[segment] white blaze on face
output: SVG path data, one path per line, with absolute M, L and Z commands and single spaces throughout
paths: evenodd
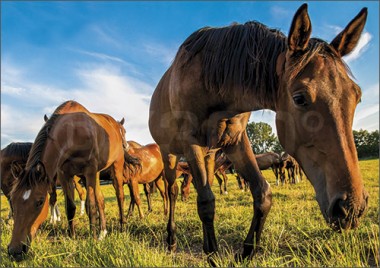
M 25 192 L 23 195 L 23 199 L 25 200 L 29 199 L 31 193 L 31 189 L 30 189 L 26 191 Z

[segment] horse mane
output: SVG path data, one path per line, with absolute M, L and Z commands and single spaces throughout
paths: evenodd
M 299 53 L 292 56 L 292 61 L 288 71 L 289 78 L 289 82 L 296 78 L 302 71 L 305 67 L 316 54 L 319 54 L 325 57 L 329 57 L 336 63 L 342 64 L 345 69 L 350 76 L 354 77 L 349 67 L 341 58 L 337 53 L 335 49 L 334 49 L 325 41 L 321 39 L 317 38 L 310 38 L 308 45 L 308 49 L 304 52 Z
M 204 27 L 190 35 L 183 43 L 178 51 L 173 64 L 180 68 L 184 68 L 196 55 L 200 54 L 201 67 L 202 71 L 201 78 L 206 90 L 211 93 L 222 95 L 233 90 L 236 96 L 242 97 L 250 92 L 254 91 L 257 102 L 263 107 L 273 106 L 278 97 L 279 89 L 279 78 L 276 71 L 277 59 L 279 55 L 287 50 L 287 37 L 278 30 L 269 28 L 263 24 L 255 21 L 251 21 L 244 24 L 233 24 L 229 26 L 220 28 Z M 293 56 L 289 72 L 289 80 L 294 79 L 310 61 L 314 55 L 319 54 L 330 57 L 337 63 L 342 63 L 349 75 L 353 76 L 350 70 L 337 53 L 328 43 L 318 38 L 310 38 L 307 50 Z
M 26 142 L 12 142 L 1 151 L 1 157 L 7 157 L 18 156 L 22 159 L 26 161 L 27 161 L 29 154 L 30 151 L 33 144 L 34 143 Z
M 202 77 L 205 87 L 209 92 L 223 95 L 234 88 L 239 95 L 248 93 L 253 90 L 256 92 L 257 99 L 261 104 L 273 103 L 277 95 L 278 79 L 276 75 L 276 65 L 278 55 L 286 49 L 286 37 L 279 30 L 271 29 L 255 20 L 244 24 L 234 24 L 226 27 L 218 28 L 204 27 L 190 35 L 181 46 L 176 56 L 175 62 L 182 68 L 193 58 L 201 52 Z

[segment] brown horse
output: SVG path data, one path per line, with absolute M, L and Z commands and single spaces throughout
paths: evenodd
M 255 155 L 256 160 L 259 168 L 261 170 L 266 170 L 270 168 L 271 168 L 276 178 L 276 181 L 279 176 L 281 168 L 281 166 L 283 163 L 281 157 L 276 153 L 270 152 L 266 152 L 268 153 L 259 154 Z M 244 191 L 248 186 L 249 183 L 247 182 L 238 174 L 237 178 L 240 190 L 244 188 Z
M 163 163 L 161 155 L 159 148 L 157 144 L 149 144 L 144 146 L 138 147 L 134 147 L 130 146 L 126 148 L 126 152 L 130 155 L 138 159 L 141 165 L 141 169 L 135 172 L 135 167 L 132 167 L 126 170 L 125 180 L 124 183 L 128 183 L 131 199 L 129 207 L 129 211 L 128 215 L 132 215 L 133 210 L 136 203 L 139 211 L 140 218 L 144 218 L 144 214 L 140 206 L 141 202 L 139 192 L 138 184 L 149 184 L 150 182 L 154 182 L 159 190 L 163 199 L 164 207 L 164 214 L 166 215 L 168 210 L 167 199 L 166 187 L 163 175 Z M 148 200 L 148 204 L 151 210 L 150 192 L 149 194 L 146 190 Z M 131 164 L 127 165 L 131 167 Z
M 214 168 L 214 175 L 217 179 L 219 186 L 220 194 L 228 194 L 227 187 L 228 177 L 227 179 L 226 171 L 229 170 L 232 174 L 232 163 L 221 150 L 216 153 L 216 158 Z M 182 201 L 187 201 L 190 193 L 190 186 L 194 177 L 191 174 L 189 166 L 187 162 L 178 162 L 177 167 L 177 172 L 176 177 L 183 175 L 183 180 L 180 187 L 181 193 L 181 197 Z M 212 181 L 209 180 L 210 187 L 212 185 Z
M 272 203 L 271 189 L 261 173 L 249 143 L 246 128 L 251 110 L 270 109 L 276 112 L 276 122 L 279 139 L 285 150 L 295 157 L 302 166 L 313 186 L 323 215 L 328 223 L 336 230 L 340 228 L 347 229 L 356 227 L 367 206 L 367 194 L 364 189 L 352 133 L 352 125 L 355 108 L 361 97 L 360 87 L 350 78 L 348 70 L 341 57 L 351 52 L 357 44 L 366 21 L 367 9 L 363 9 L 330 44 L 317 38 L 311 38 L 311 23 L 307 10 L 307 4 L 303 4 L 295 14 L 287 37 L 280 32 L 257 22 L 250 22 L 217 28 L 205 27 L 191 34 L 180 47 L 173 62 L 158 84 L 151 100 L 149 125 L 152 136 L 160 147 L 165 167 L 165 173 L 169 186 L 170 214 L 167 228 L 169 249 L 174 251 L 176 244 L 174 213 L 178 189 L 174 182 L 178 155 L 184 155 L 189 163 L 197 194 L 198 213 L 202 222 L 204 235 L 203 249 L 208 254 L 218 251 L 214 228 L 215 199 L 208 182 L 208 175 L 214 171 L 210 166 L 209 153 L 221 147 L 242 176 L 249 181 L 251 192 L 254 199 L 254 211 L 250 229 L 244 242 L 243 257 L 249 257 L 259 244 L 264 224 Z
M 13 216 L 12 206 L 10 200 L 10 193 L 16 177 L 13 175 L 18 173 L 25 168 L 29 153 L 32 147 L 33 143 L 25 142 L 13 142 L 1 150 L 1 189 L 7 198 L 10 205 L 10 212 L 8 216 L 8 220 Z M 50 195 L 49 202 L 51 214 L 50 222 L 54 224 L 58 221 L 60 221 L 60 213 L 57 205 L 56 204 L 56 196 L 55 185 L 52 190 L 49 194 Z M 79 182 L 79 178 L 74 178 L 75 187 L 79 195 L 81 202 L 81 214 L 84 213 L 85 191 Z M 60 186 L 59 181 L 57 181 L 57 185 Z
M 302 180 L 303 173 L 302 169 L 298 163 L 293 157 L 288 154 L 284 152 L 283 152 L 281 156 L 281 163 L 278 170 L 279 170 L 279 175 L 281 182 L 282 185 L 286 182 L 285 177 L 285 170 L 287 171 L 288 177 L 288 182 L 292 184 L 295 184 L 299 182 L 299 180 Z M 276 180 L 276 185 L 280 185 L 277 179 Z
M 86 180 L 87 195 L 86 202 L 86 209 L 89 216 L 91 230 L 94 238 L 96 238 L 97 215 L 100 217 L 100 240 L 107 234 L 104 210 L 104 198 L 100 190 L 99 175 L 100 171 L 112 166 L 114 173 L 122 188 L 125 155 L 124 148 L 126 142 L 124 138 L 125 131 L 121 124 L 108 115 L 90 113 L 86 108 L 74 101 L 67 101 L 60 105 L 51 117 L 44 125 L 39 132 L 31 149 L 25 169 L 19 173 L 11 194 L 11 199 L 14 210 L 14 225 L 11 242 L 8 247 L 8 252 L 17 260 L 21 260 L 24 252 L 26 253 L 38 226 L 45 219 L 47 212 L 41 216 L 41 212 L 47 210 L 47 194 L 54 184 L 54 178 L 57 174 L 65 195 L 67 216 L 69 224 L 69 235 L 75 237 L 73 218 L 76 210 L 73 198 L 74 190 L 72 179 L 74 175 L 83 175 Z
M 29 155 L 30 150 L 32 146 L 32 143 L 26 142 L 14 142 L 11 143 L 1 150 L 0 160 L 1 162 L 1 189 L 8 201 L 10 206 L 10 211 L 8 217 L 9 220 L 13 215 L 13 211 L 11 202 L 10 197 L 11 190 L 15 180 L 15 178 L 12 172 L 12 164 L 22 169 L 26 162 Z

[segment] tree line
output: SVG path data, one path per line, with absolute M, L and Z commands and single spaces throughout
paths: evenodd
M 247 125 L 247 132 L 253 151 L 257 154 L 264 153 L 270 151 L 278 153 L 282 152 L 284 150 L 279 141 L 277 136 L 272 132 L 272 128 L 269 124 L 262 122 L 252 122 Z M 379 158 L 379 130 L 377 130 L 370 132 L 367 130 L 359 129 L 361 130 L 353 130 L 354 141 L 355 143 L 359 159 L 370 158 Z

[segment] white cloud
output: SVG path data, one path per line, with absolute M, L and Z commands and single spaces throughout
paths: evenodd
M 372 40 L 372 36 L 370 33 L 366 32 L 363 32 L 361 36 L 357 45 L 353 51 L 349 54 L 344 57 L 345 61 L 348 63 L 353 61 L 359 58 L 367 49 L 371 40 Z
M 42 84 L 38 84 L 28 81 L 18 74 L 17 79 L 17 87 L 11 86 L 16 82 L 11 79 L 7 78 L 2 83 L 2 94 L 13 100 L 1 104 L 1 143 L 2 147 L 13 141 L 33 141 L 39 130 L 43 124 L 43 115 L 46 114 L 50 115 L 58 105 L 67 100 L 73 99 L 81 103 L 92 112 L 104 113 L 109 114 L 117 120 L 120 120 L 124 116 L 127 134 L 126 138 L 129 140 L 133 139 L 142 144 L 153 142 L 148 127 L 148 123 L 150 96 L 141 92 L 152 92 L 153 88 L 149 85 L 143 82 L 119 73 L 118 68 L 103 65 L 102 67 L 95 67 L 78 70 L 76 74 L 82 83 L 82 85 L 72 89 L 55 88 L 49 85 Z
M 165 46 L 161 45 L 157 43 L 145 43 L 143 44 L 144 52 L 145 52 L 151 56 L 158 59 L 163 63 L 168 66 L 171 64 L 174 59 L 175 55 L 177 52 L 177 48 L 169 48 Z

